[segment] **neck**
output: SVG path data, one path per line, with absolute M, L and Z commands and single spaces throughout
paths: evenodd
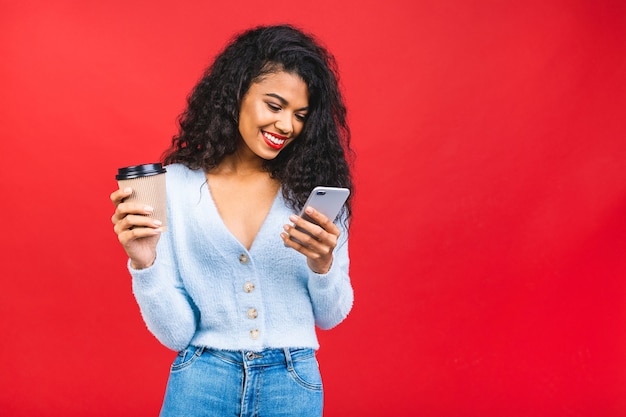
M 212 173 L 218 173 L 236 175 L 249 175 L 263 173 L 268 173 L 264 167 L 264 160 L 250 151 L 246 152 L 241 147 L 232 154 L 224 156 L 223 160 L 212 170 Z

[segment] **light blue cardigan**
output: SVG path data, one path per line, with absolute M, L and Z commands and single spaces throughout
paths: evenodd
M 347 316 L 353 304 L 353 292 L 348 275 L 349 265 L 347 232 L 339 223 L 342 233 L 335 251 L 332 267 L 327 274 L 316 274 L 309 269 L 303 255 L 284 245 L 280 236 L 283 225 L 289 223 L 289 215 L 293 213 L 279 192 L 249 252 L 226 228 L 212 199 L 203 170 L 194 171 L 178 164 L 167 166 L 168 230 L 160 236 L 155 263 L 149 268 L 136 270 L 129 266 L 132 277 L 133 291 L 147 326 L 160 342 L 172 350 L 179 351 L 190 345 L 227 350 L 246 350 L 259 351 L 265 348 L 300 347 L 319 348 L 314 325 L 326 330 L 335 326 Z

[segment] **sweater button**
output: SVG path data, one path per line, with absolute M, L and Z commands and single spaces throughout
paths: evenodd
M 239 262 L 244 265 L 248 263 L 249 259 L 247 255 L 245 254 L 241 254 L 239 257 Z
M 250 331 L 250 337 L 253 339 L 257 339 L 259 335 L 259 330 L 257 329 L 255 329 Z
M 246 282 L 243 287 L 243 288 L 246 293 L 250 293 L 254 290 L 255 286 L 252 282 Z
M 256 309 L 255 308 L 251 308 L 247 310 L 247 317 L 250 319 L 255 319 L 258 317 L 258 313 Z

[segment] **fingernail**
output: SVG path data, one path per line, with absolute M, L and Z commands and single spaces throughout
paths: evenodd
M 312 214 L 313 212 L 313 208 L 309 207 L 306 207 L 305 212 L 308 214 Z
M 145 206 L 144 209 L 146 212 L 150 212 L 150 213 L 154 211 L 154 208 L 150 206 Z
M 283 228 L 284 230 L 288 232 L 290 228 L 288 225 L 284 225 Z
M 153 224 L 157 226 L 161 226 L 162 224 L 162 222 L 160 221 L 155 219 L 153 222 Z
M 132 193 L 132 188 L 128 187 L 124 188 L 123 192 L 129 194 L 127 193 Z
M 294 222 L 298 220 L 298 217 L 296 215 L 292 215 L 288 218 L 293 222 Z

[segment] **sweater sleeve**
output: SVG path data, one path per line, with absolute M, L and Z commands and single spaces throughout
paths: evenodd
M 148 328 L 161 343 L 172 350 L 179 351 L 187 347 L 195 333 L 199 314 L 197 309 L 185 289 L 178 272 L 175 259 L 172 253 L 169 232 L 163 233 L 157 246 L 157 257 L 154 264 L 150 267 L 140 270 L 133 269 L 128 262 L 128 267 L 132 277 L 133 292 L 141 311 L 144 320 Z
M 325 274 L 317 274 L 309 269 L 309 275 L 308 288 L 312 303 L 315 320 L 315 324 L 321 329 L 326 330 L 334 327 L 344 320 L 352 308 L 354 296 L 352 287 L 350 283 L 349 272 L 348 231 L 342 228 L 342 233 L 339 238 L 338 244 L 333 253 L 333 262 L 329 271 Z

